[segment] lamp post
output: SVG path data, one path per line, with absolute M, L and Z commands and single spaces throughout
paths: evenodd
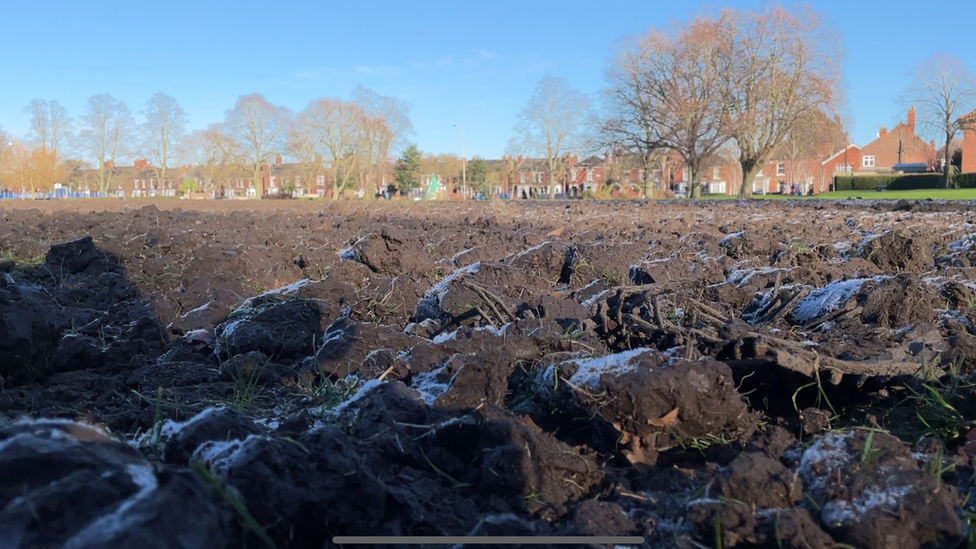
M 465 143 L 464 130 L 463 126 L 457 125 L 455 123 L 454 127 L 458 127 L 461 131 L 462 143 L 462 195 L 466 195 L 466 166 L 465 147 Z

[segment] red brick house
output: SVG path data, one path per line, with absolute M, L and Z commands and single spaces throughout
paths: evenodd
M 889 131 L 884 125 L 879 129 L 878 138 L 860 149 L 860 161 L 857 165 L 860 172 L 890 172 L 895 164 L 916 163 L 925 164 L 930 170 L 935 168 L 937 163 L 936 156 L 936 148 L 934 142 L 927 143 L 915 133 L 916 125 L 915 108 L 911 107 L 907 114 L 907 122 L 898 124 Z
M 976 173 L 976 109 L 961 118 L 966 119 L 972 122 L 963 130 L 962 156 L 961 173 Z

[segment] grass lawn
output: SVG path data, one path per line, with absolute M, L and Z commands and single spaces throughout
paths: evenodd
M 764 200 L 781 200 L 785 199 L 804 200 L 842 200 L 856 198 L 868 200 L 922 200 L 926 199 L 941 200 L 976 200 L 976 189 L 919 189 L 917 190 L 891 191 L 880 192 L 872 190 L 842 191 L 823 193 L 818 195 L 801 197 L 786 195 L 754 195 L 753 199 Z M 724 195 L 703 195 L 702 199 L 708 200 L 713 199 L 721 200 L 728 199 L 733 199 L 737 197 Z

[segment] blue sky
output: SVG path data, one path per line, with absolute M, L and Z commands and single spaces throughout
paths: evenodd
M 697 11 L 729 5 L 745 8 L 762 7 L 762 2 L 705 3 L 619 0 L 608 3 L 528 0 L 385 2 L 292 1 L 223 3 L 176 0 L 154 3 L 94 1 L 14 2 L 5 7 L 0 72 L 0 126 L 18 137 L 28 131 L 28 118 L 21 110 L 32 98 L 57 99 L 74 117 L 80 114 L 89 95 L 106 92 L 124 100 L 136 114 L 151 95 L 161 91 L 176 98 L 187 112 L 193 129 L 219 120 L 239 95 L 260 91 L 272 102 L 298 111 L 316 97 L 347 97 L 357 84 L 409 101 L 415 132 L 413 139 L 426 152 L 461 154 L 460 132 L 454 125 L 464 126 L 467 156 L 500 157 L 519 112 L 545 73 L 566 78 L 573 87 L 596 96 L 603 85 L 603 71 L 616 39 L 686 18 Z M 898 99 L 913 66 L 938 50 L 957 57 L 976 70 L 976 48 L 966 45 L 965 29 L 953 22 L 976 20 L 976 1 L 955 1 L 925 4 L 900 0 L 875 1 L 825 0 L 811 4 L 835 22 L 843 34 L 847 53 L 844 69 L 852 141 L 863 145 L 875 137 L 880 123 L 890 127 L 903 118 L 906 106 Z

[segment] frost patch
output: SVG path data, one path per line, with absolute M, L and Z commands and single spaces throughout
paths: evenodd
M 248 298 L 242 303 L 238 310 L 243 309 L 248 309 L 253 308 L 254 301 L 271 296 L 294 296 L 301 288 L 310 283 L 310 279 L 302 279 L 293 283 L 276 289 L 270 290 L 259 295 Z
M 94 520 L 64 544 L 65 549 L 72 549 L 106 544 L 123 536 L 133 522 L 142 519 L 139 514 L 131 513 L 132 508 L 149 497 L 159 487 L 152 465 L 139 465 L 131 464 L 126 466 L 126 470 L 138 488 L 136 493 L 122 502 L 113 512 Z
M 719 242 L 719 246 L 723 247 L 727 247 L 731 245 L 732 241 L 741 239 L 744 233 L 745 232 L 739 231 L 741 232 L 732 233 L 722 238 Z
M 733 267 L 728 273 L 726 282 L 733 284 L 737 288 L 746 284 L 756 275 L 765 275 L 774 274 L 778 272 L 789 273 L 793 268 L 783 268 L 767 267 L 747 269 L 740 269 Z
M 443 300 L 447 293 L 449 288 L 452 283 L 465 277 L 480 272 L 481 262 L 477 262 L 462 268 L 456 270 L 446 277 L 441 281 L 430 288 L 424 295 L 417 307 L 418 316 L 429 318 L 434 318 L 441 316 Z
M 834 281 L 823 288 L 819 288 L 812 291 L 802 300 L 796 306 L 792 311 L 794 319 L 797 323 L 805 324 L 841 307 L 858 292 L 864 283 L 871 279 L 850 279 L 852 280 Z
M 853 437 L 854 432 L 850 431 L 842 434 L 834 433 L 825 436 L 812 445 L 803 453 L 798 470 L 799 475 L 803 478 L 804 482 L 813 492 L 824 486 L 824 478 L 829 476 L 833 471 L 847 464 L 852 458 L 849 452 L 845 441 Z
M 163 444 L 170 439 L 186 428 L 195 424 L 219 411 L 223 411 L 225 406 L 219 406 L 206 409 L 188 420 L 181 422 L 170 420 L 166 420 L 158 430 L 158 432 L 155 426 L 141 436 L 136 442 L 139 447 L 145 447 L 156 443 Z
M 417 374 L 413 379 L 411 386 L 414 390 L 418 391 L 427 405 L 432 405 L 435 399 L 449 390 L 452 380 L 448 383 L 444 383 L 438 380 L 447 367 L 446 362 L 444 365 L 429 372 Z
M 333 415 L 338 415 L 350 405 L 360 400 L 372 391 L 380 386 L 383 382 L 378 379 L 371 379 L 363 384 L 358 388 L 357 392 L 344 401 L 339 404 L 332 409 Z
M 951 242 L 947 245 L 949 250 L 953 252 L 967 252 L 976 247 L 976 233 L 970 233 L 955 241 Z
M 572 361 L 578 365 L 577 371 L 570 377 L 569 382 L 579 387 L 585 387 L 593 389 L 599 389 L 600 378 L 603 374 L 617 376 L 637 370 L 637 363 L 635 359 L 652 349 L 646 348 L 635 349 L 602 357 L 583 360 Z
M 834 527 L 838 525 L 847 525 L 858 522 L 863 515 L 878 507 L 897 516 L 900 500 L 913 490 L 911 486 L 900 486 L 883 489 L 872 486 L 866 488 L 859 496 L 851 501 L 841 500 L 833 500 L 825 503 L 821 511 L 823 522 Z

